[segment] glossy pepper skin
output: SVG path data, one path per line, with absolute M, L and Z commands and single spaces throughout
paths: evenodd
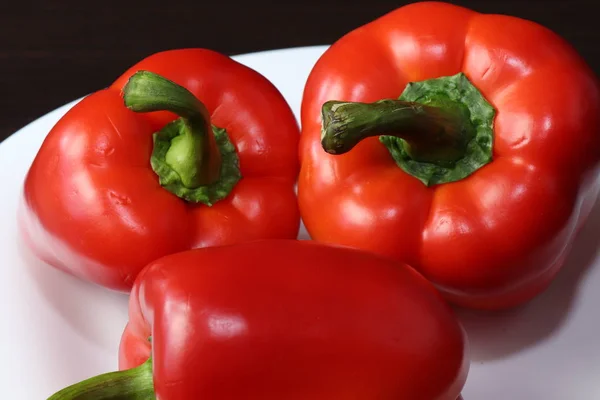
M 143 377 L 153 376 L 154 392 L 146 397 L 122 397 L 118 398 L 177 400 L 183 399 L 322 400 L 406 399 L 417 400 L 455 400 L 460 394 L 468 373 L 468 347 L 463 329 L 451 310 L 433 286 L 412 268 L 366 252 L 305 241 L 271 240 L 192 250 L 167 256 L 152 263 L 139 274 L 131 292 L 128 324 L 123 334 L 120 349 L 120 371 L 85 381 L 54 395 L 51 400 L 116 398 L 122 387 L 137 388 L 128 394 L 141 393 L 152 384 Z M 94 391 L 96 397 L 84 396 Z
M 130 68 L 108 88 L 89 95 L 71 109 L 51 130 L 33 162 L 25 181 L 20 219 L 25 238 L 36 254 L 49 263 L 79 277 L 116 290 L 128 291 L 139 271 L 150 262 L 164 255 L 193 248 L 228 244 L 249 240 L 276 238 L 296 238 L 300 219 L 294 190 L 299 166 L 297 151 L 299 128 L 291 109 L 277 89 L 262 75 L 226 56 L 204 49 L 183 49 L 162 52 L 152 55 Z M 214 137 L 205 131 L 212 125 L 225 130 L 234 149 L 227 156 L 233 169 L 224 191 L 225 197 L 207 204 L 187 200 L 162 187 L 151 163 L 153 152 L 153 134 L 167 128 L 170 122 L 177 119 L 176 110 L 187 119 L 199 142 L 191 141 L 198 156 L 199 171 L 188 174 L 192 186 L 219 177 L 219 161 Z M 131 86 L 130 105 L 125 105 L 124 89 L 129 82 Z M 159 75 L 136 76 L 135 86 L 131 78 L 142 71 Z M 156 84 L 165 93 L 156 95 Z M 175 87 L 161 77 L 188 90 Z M 188 103 L 183 105 L 174 101 L 183 99 Z
M 600 151 L 600 100 L 598 80 L 575 50 L 551 31 L 535 23 L 510 16 L 484 14 L 443 2 L 422 2 L 404 6 L 345 35 L 323 54 L 308 77 L 302 102 L 300 155 L 299 200 L 303 221 L 314 240 L 359 248 L 409 263 L 438 287 L 449 301 L 469 308 L 502 309 L 525 303 L 544 290 L 560 270 L 580 228 L 588 216 L 598 196 Z M 423 113 L 436 116 L 435 109 L 412 108 L 417 103 L 373 103 L 383 99 L 418 98 L 414 92 L 445 80 L 469 84 L 484 97 L 471 104 L 489 106 L 491 142 L 480 146 L 492 156 L 461 179 L 428 185 L 399 166 L 398 161 L 407 161 L 406 152 L 395 159 L 376 133 L 406 138 L 407 148 L 435 165 L 436 130 L 418 118 Z M 368 109 L 370 121 L 352 131 L 354 142 L 338 138 L 349 130 L 339 124 L 343 116 L 336 107 L 354 107 L 354 118 L 358 108 Z M 385 125 L 373 117 L 386 107 L 413 113 L 412 121 L 388 120 Z M 427 170 L 416 170 L 420 178 L 428 179 Z M 357 136 L 366 125 L 370 135 Z M 419 132 L 426 134 L 427 140 L 417 141 Z

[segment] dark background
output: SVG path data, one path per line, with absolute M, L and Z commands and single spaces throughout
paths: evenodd
M 375 0 L 315 1 L 290 0 L 270 1 L 258 0 L 247 2 L 233 0 L 159 1 L 104 1 L 68 0 L 24 1 L 2 1 L 0 7 L 0 125 L 0 141 L 29 122 L 61 105 L 108 85 L 128 67 L 151 53 L 173 48 L 192 47 L 210 48 L 230 55 L 270 49 L 331 43 L 347 32 L 410 1 Z M 600 28 L 597 14 L 591 9 L 598 0 L 467 0 L 451 2 L 483 12 L 508 14 L 539 22 L 563 36 L 578 50 L 596 72 L 600 75 Z

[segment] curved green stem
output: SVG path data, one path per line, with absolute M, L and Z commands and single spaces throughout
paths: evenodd
M 153 136 L 154 146 L 151 162 L 153 169 L 159 177 L 161 185 L 171 192 L 188 201 L 204 203 L 210 205 L 228 195 L 241 177 L 238 156 L 224 129 L 220 129 L 211 125 L 209 113 L 203 103 L 185 88 L 157 74 L 147 71 L 137 71 L 128 81 L 123 90 L 123 98 L 126 106 L 133 111 L 138 112 L 169 111 L 181 116 Z
M 219 177 L 221 159 L 212 130 L 209 113 L 204 105 L 192 94 L 184 88 L 156 74 L 146 71 L 139 71 L 131 77 L 123 90 L 123 96 L 126 106 L 135 112 L 170 111 L 183 118 L 177 127 L 182 133 L 171 140 L 170 147 L 166 154 L 166 161 L 180 176 L 184 186 L 188 188 L 194 188 L 215 182 Z
M 108 373 L 93 377 L 70 386 L 63 389 L 48 398 L 48 400 L 156 400 L 153 383 L 152 362 L 151 358 L 143 364 L 135 368 L 127 370 Z
M 365 103 L 330 101 L 324 104 L 322 112 L 323 121 L 322 144 L 324 150 L 331 154 L 342 154 L 349 151 L 362 140 L 368 137 L 386 135 L 404 139 L 407 144 L 407 150 L 413 159 L 428 162 L 453 162 L 464 156 L 467 145 L 474 133 L 469 120 L 465 118 L 464 110 L 454 105 L 447 108 L 429 106 L 417 103 L 397 100 L 382 100 L 374 103 Z
M 490 161 L 492 156 L 493 122 L 495 112 L 493 108 L 462 73 L 451 77 L 445 77 L 409 84 L 399 100 L 386 99 L 372 103 L 329 101 L 322 106 L 322 128 L 321 145 L 326 152 L 336 155 L 343 154 L 351 150 L 364 139 L 375 136 L 386 146 L 399 167 L 427 185 L 451 182 L 465 178 Z

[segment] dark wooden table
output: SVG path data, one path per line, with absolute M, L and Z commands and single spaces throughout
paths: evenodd
M 0 141 L 22 126 L 57 107 L 107 85 L 126 68 L 149 54 L 166 49 L 188 47 L 207 47 L 230 55 L 270 49 L 331 43 L 350 30 L 411 1 L 391 0 L 321 1 L 310 0 L 252 1 L 231 0 L 159 1 L 155 0 L 90 2 L 78 0 L 36 1 L 3 1 L 0 7 L 0 113 Z M 600 74 L 600 31 L 597 16 L 592 10 L 596 0 L 466 0 L 451 2 L 485 12 L 509 14 L 536 21 L 552 29 L 573 44 L 596 72 Z

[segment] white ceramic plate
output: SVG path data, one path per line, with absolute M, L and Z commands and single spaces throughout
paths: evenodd
M 116 369 L 119 339 L 127 319 L 127 297 L 78 280 L 45 265 L 29 256 L 17 239 L 15 218 L 18 199 L 24 177 L 46 133 L 76 101 L 57 109 L 25 127 L 0 144 L 0 386 L 3 398 L 14 400 L 42 400 L 61 388 L 94 375 Z M 600 260 L 597 253 L 600 242 L 600 208 L 596 207 L 590 220 L 582 232 L 564 270 L 549 290 L 527 306 L 517 311 L 491 315 L 479 315 L 464 311 L 458 311 L 470 337 L 473 363 L 464 394 L 466 400 L 600 400 L 600 321 L 598 310 L 600 303 Z M 235 58 L 265 75 L 280 89 L 298 117 L 303 86 L 311 68 L 326 47 L 319 46 L 246 54 Z

